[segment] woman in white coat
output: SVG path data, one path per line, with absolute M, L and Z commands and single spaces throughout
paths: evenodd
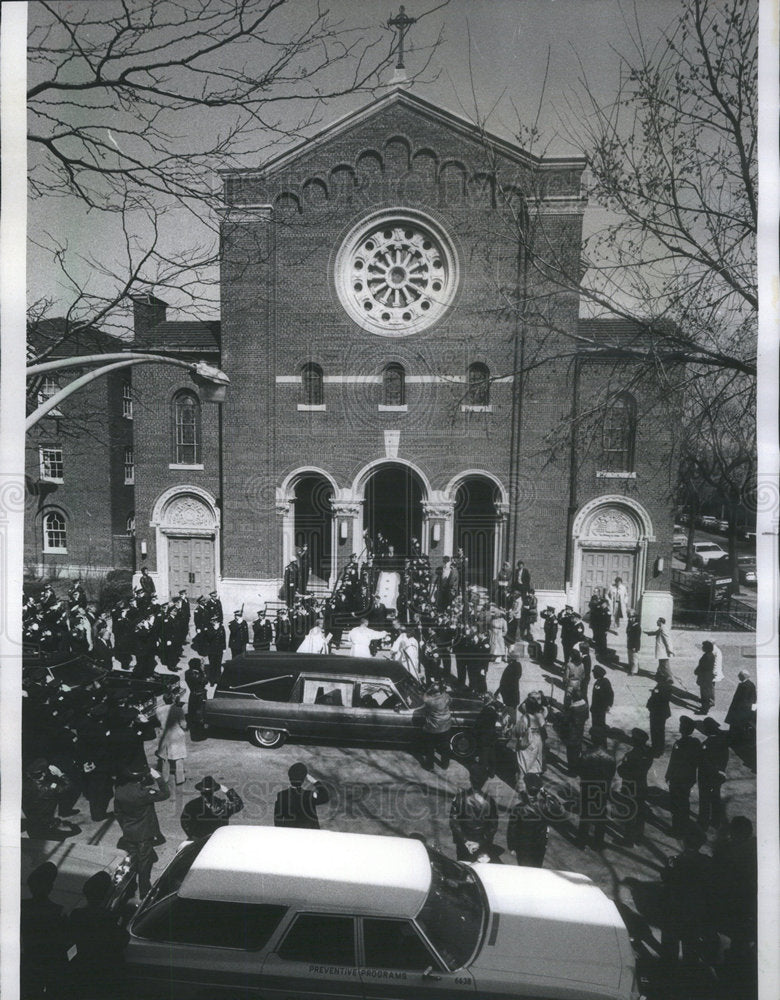
M 176 785 L 184 784 L 185 774 L 184 762 L 187 756 L 186 737 L 185 733 L 188 728 L 182 701 L 177 698 L 169 701 L 157 712 L 162 728 L 156 751 L 160 764 L 159 769 L 162 776 L 167 780 L 168 774 L 165 765 L 169 765 L 170 770 L 174 772 Z

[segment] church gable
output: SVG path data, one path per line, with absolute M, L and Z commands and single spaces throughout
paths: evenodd
M 419 200 L 453 206 L 465 201 L 473 208 L 492 208 L 499 196 L 503 201 L 543 188 L 545 196 L 578 197 L 584 160 L 539 161 L 496 137 L 485 139 L 473 125 L 400 91 L 353 115 L 258 171 L 232 172 L 225 177 L 225 199 L 232 204 L 272 203 L 278 209 L 295 212 L 340 203 L 373 205 L 382 200 Z

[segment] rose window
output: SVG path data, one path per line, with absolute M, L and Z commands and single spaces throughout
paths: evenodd
M 336 265 L 336 287 L 343 306 L 353 319 L 363 327 L 385 336 L 404 336 L 424 328 L 440 317 L 451 303 L 457 284 L 457 261 L 451 245 L 443 231 L 432 221 L 412 213 L 384 213 L 361 223 L 345 240 L 338 254 Z

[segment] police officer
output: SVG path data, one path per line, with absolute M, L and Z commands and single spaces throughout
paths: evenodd
M 673 745 L 665 779 L 669 787 L 669 794 L 672 825 L 672 834 L 676 837 L 681 837 L 686 829 L 690 819 L 690 792 L 696 781 L 701 755 L 701 742 L 693 735 L 695 727 L 694 720 L 686 716 L 681 716 L 679 722 L 680 736 Z
M 234 612 L 234 617 L 229 623 L 229 637 L 228 644 L 232 658 L 243 654 L 246 650 L 249 640 L 248 625 L 242 616 L 242 610 L 239 609 Z

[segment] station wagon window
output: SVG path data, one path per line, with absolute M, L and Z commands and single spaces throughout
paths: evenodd
M 476 951 L 486 914 L 475 874 L 469 867 L 453 861 L 435 851 L 429 849 L 432 879 L 427 898 L 415 920 L 452 971 L 467 964 Z
M 147 911 L 133 927 L 133 932 L 138 936 L 153 940 L 252 951 L 257 951 L 263 948 L 279 925 L 288 908 L 274 904 L 255 904 L 184 898 L 172 894 Z
M 358 705 L 363 708 L 393 709 L 397 705 L 401 705 L 401 700 L 392 686 L 389 682 L 373 681 L 362 681 L 360 685 Z
M 303 677 L 303 689 L 301 701 L 303 705 L 327 705 L 352 707 L 354 686 L 354 682 L 350 680 L 318 677 Z
M 371 919 L 363 918 L 363 933 L 365 956 L 365 965 L 370 967 L 416 971 L 422 972 L 433 965 L 438 965 L 412 924 L 401 920 Z
M 288 961 L 352 966 L 356 965 L 355 952 L 354 920 L 350 917 L 332 916 L 321 914 L 303 914 L 298 916 L 278 951 L 279 957 Z

